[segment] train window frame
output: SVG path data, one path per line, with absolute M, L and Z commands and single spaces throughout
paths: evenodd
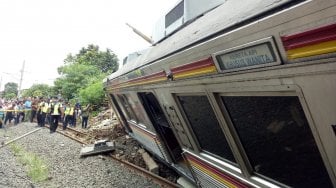
M 135 118 L 136 116 L 137 122 L 136 120 L 137 125 L 139 125 L 144 128 L 147 128 L 146 124 L 152 126 L 147 114 L 144 109 L 143 105 L 137 94 L 138 93 L 126 93 L 125 96 L 130 106 L 130 107 L 134 113 Z M 141 108 L 137 110 L 136 111 L 135 107 L 135 105 L 138 105 L 138 108 Z
M 126 121 L 128 121 L 132 118 L 130 118 L 128 113 L 123 104 L 121 100 L 120 102 L 120 97 L 119 95 L 121 94 L 111 94 L 114 95 L 114 96 L 116 100 L 116 101 L 120 107 L 122 112 L 124 115 L 126 119 Z
M 209 97 L 207 92 L 201 92 L 193 93 L 189 92 L 185 93 L 183 92 L 181 93 L 174 93 L 173 96 L 174 100 L 178 107 L 178 109 L 183 118 L 182 118 L 186 125 L 193 139 L 193 141 L 196 145 L 196 147 L 194 151 L 199 153 L 199 154 L 204 156 L 207 157 L 215 162 L 224 163 L 217 161 L 220 160 L 228 164 L 224 166 L 231 166 L 231 168 L 235 168 L 235 171 L 240 171 L 236 168 L 240 166 L 239 165 L 230 142 L 225 133 L 221 121 L 220 121 L 216 112 L 214 108 L 211 100 Z M 232 156 L 235 161 L 232 161 L 224 157 L 206 150 L 206 149 L 202 148 L 199 138 L 198 138 L 192 125 L 178 97 L 185 97 L 183 96 L 192 97 L 199 96 L 203 96 L 207 98 L 207 102 L 208 101 L 216 119 L 218 121 L 218 125 L 222 133 L 222 135 L 226 142 L 229 150 L 230 148 L 232 155 Z
M 128 122 L 128 118 L 126 113 L 124 112 L 126 111 L 119 100 L 118 96 L 116 94 L 110 93 L 108 98 L 110 103 L 111 103 L 112 107 L 116 114 L 120 114 L 116 116 L 120 116 L 118 118 L 122 125 L 126 127 L 126 131 L 131 132 L 132 132 L 132 129 L 129 127 Z
M 221 110 L 227 125 L 230 129 L 230 132 L 233 136 L 235 144 L 236 143 L 243 161 L 242 165 L 243 173 L 252 180 L 254 180 L 260 183 L 266 180 L 274 183 L 281 186 L 286 186 L 272 178 L 261 174 L 257 173 L 253 168 L 247 153 L 240 138 L 226 106 L 225 105 L 222 97 L 232 96 L 243 97 L 258 97 L 256 96 L 265 97 L 297 97 L 298 103 L 301 106 L 303 114 L 306 119 L 307 126 L 310 130 L 312 137 L 316 144 L 318 154 L 320 155 L 322 162 L 325 167 L 327 174 L 329 169 L 328 169 L 326 156 L 320 140 L 317 134 L 317 129 L 313 121 L 308 109 L 307 105 L 304 100 L 303 95 L 300 89 L 293 85 L 289 86 L 278 86 L 254 87 L 236 88 L 228 89 L 224 92 L 219 89 L 214 87 L 208 91 L 212 92 Z
M 156 98 L 157 99 L 161 109 L 162 109 L 164 117 L 167 119 L 168 123 L 170 123 L 170 121 L 166 112 L 163 107 L 162 107 L 156 92 L 154 90 L 142 89 L 144 90 L 139 90 L 135 92 L 135 96 L 138 101 L 140 102 L 143 113 L 145 115 L 146 121 L 146 125 L 145 125 L 141 123 L 137 124 L 139 125 L 143 128 L 144 128 L 148 131 L 154 133 L 158 131 L 155 129 L 153 124 L 151 120 L 150 119 L 149 115 L 145 108 L 142 100 L 139 95 L 141 93 L 152 93 Z
M 212 54 L 212 59 L 213 59 L 218 72 L 222 73 L 226 73 L 251 69 L 267 67 L 278 65 L 282 63 L 277 47 L 272 36 L 265 38 L 254 41 L 237 46 L 219 51 Z M 266 49 L 267 49 L 270 56 L 275 59 L 274 61 L 265 63 L 250 65 L 248 65 L 236 68 L 224 69 L 222 67 L 224 63 L 223 62 L 223 57 L 230 54 L 231 53 L 240 52 L 242 53 L 246 51 L 244 50 L 251 49 L 256 49 L 263 45 L 267 45 Z M 247 57 L 243 57 L 241 58 L 237 58 L 243 61 Z M 236 63 L 239 60 L 235 60 Z
M 116 96 L 118 103 L 119 101 L 120 105 L 125 111 L 124 113 L 125 113 L 127 120 L 128 121 L 132 123 L 136 123 L 138 122 L 137 117 L 136 117 L 134 112 L 133 109 L 129 103 L 129 101 L 128 101 L 126 96 L 124 95 L 127 93 L 118 93 L 114 95 Z M 126 104 L 128 106 L 125 106 L 125 102 Z M 127 109 L 129 108 L 130 110 Z

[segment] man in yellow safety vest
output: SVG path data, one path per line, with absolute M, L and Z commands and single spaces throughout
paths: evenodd
M 56 130 L 58 126 L 59 119 L 63 112 L 62 107 L 62 105 L 57 98 L 54 98 L 51 104 L 51 118 L 50 133 L 52 133 L 56 132 Z
M 41 118 L 41 125 L 39 126 L 43 127 L 45 126 L 45 122 L 47 115 L 50 111 L 51 110 L 50 107 L 51 109 L 50 105 L 49 100 L 45 99 L 47 100 L 44 100 L 44 103 L 41 108 L 41 113 L 42 111 Z
M 64 131 L 67 127 L 67 126 L 69 122 L 70 126 L 74 126 L 74 107 L 71 103 L 67 102 L 64 110 L 64 115 L 65 117 L 63 125 L 63 129 Z

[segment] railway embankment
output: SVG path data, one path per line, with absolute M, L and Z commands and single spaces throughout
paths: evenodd
M 28 171 L 30 163 L 23 163 L 19 155 L 25 155 L 14 152 L 10 144 L 0 148 L 1 157 L 0 160 L 0 187 L 90 187 L 161 187 L 150 179 L 146 178 L 127 168 L 122 164 L 103 155 L 98 155 L 82 158 L 79 157 L 80 150 L 83 145 L 69 138 L 57 133 L 50 134 L 47 128 L 42 129 L 13 142 L 21 148 L 21 152 L 33 154 L 43 162 L 40 164 L 48 175 L 43 180 L 33 180 Z M 4 129 L 0 129 L 0 143 L 5 143 L 29 132 L 36 129 L 36 123 L 22 123 L 16 126 L 8 126 Z M 124 135 L 125 139 L 129 139 Z

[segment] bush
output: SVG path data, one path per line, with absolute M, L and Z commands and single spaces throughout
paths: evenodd
M 82 104 L 82 106 L 85 106 L 87 104 L 97 105 L 101 105 L 104 101 L 105 97 L 105 93 L 103 89 L 103 83 L 99 80 L 85 88 L 80 90 L 79 95 L 80 100 Z

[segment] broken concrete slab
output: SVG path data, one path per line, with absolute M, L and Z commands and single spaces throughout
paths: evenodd
M 147 166 L 149 171 L 153 173 L 158 174 L 159 172 L 159 167 L 157 163 L 153 160 L 147 152 L 144 152 L 141 154 L 143 159 L 145 162 L 146 166 Z
M 98 140 L 100 141 L 96 141 L 93 145 L 89 145 L 82 148 L 80 152 L 80 156 L 82 157 L 86 156 L 99 154 L 111 152 L 115 150 L 115 146 L 114 142 L 108 142 L 105 140 Z

